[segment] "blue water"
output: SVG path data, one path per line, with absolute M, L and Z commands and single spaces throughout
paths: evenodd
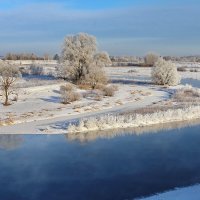
M 184 84 L 188 84 L 192 86 L 193 87 L 195 87 L 200 88 L 200 80 L 196 79 L 188 78 L 183 79 L 181 80 L 181 84 L 186 85 Z
M 70 140 L 64 135 L 0 135 L 0 200 L 105 200 L 116 200 L 133 199 L 158 193 L 179 187 L 192 185 L 196 183 L 200 183 L 200 125 L 186 128 L 162 131 L 155 133 L 147 133 L 139 135 L 134 134 L 118 136 L 108 139 L 97 139 L 87 142 L 81 142 L 78 140 Z

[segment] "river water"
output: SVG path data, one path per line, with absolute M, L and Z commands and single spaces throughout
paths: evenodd
M 179 187 L 193 185 L 200 182 L 200 125 L 194 125 L 185 128 L 157 129 L 157 131 L 151 128 L 139 132 L 127 130 L 116 133 L 104 133 L 102 138 L 99 134 L 78 135 L 71 137 L 64 135 L 0 135 L 0 200 L 77 200 L 119 200 L 139 198 L 170 190 Z

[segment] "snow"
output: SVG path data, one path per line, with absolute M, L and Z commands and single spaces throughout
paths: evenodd
M 139 199 L 142 200 L 199 200 L 200 198 L 200 185 L 193 185 L 195 186 L 191 186 L 183 188 L 178 188 L 172 191 L 167 192 L 153 196 L 145 198 Z
M 19 92 L 18 101 L 13 103 L 11 106 L 5 107 L 0 103 L 0 133 L 32 134 L 39 133 L 50 133 L 54 134 L 61 133 L 66 133 L 66 124 L 70 121 L 78 120 L 81 118 L 85 118 L 108 114 L 124 112 L 141 108 L 163 101 L 169 98 L 170 94 L 175 88 L 178 88 L 182 86 L 168 88 L 164 88 L 159 86 L 151 85 L 150 81 L 151 69 L 143 67 L 107 67 L 106 71 L 110 79 L 118 86 L 118 90 L 113 97 L 104 97 L 100 102 L 89 97 L 83 98 L 79 101 L 64 105 L 60 103 L 60 97 L 59 90 L 60 86 L 64 84 L 64 81 L 54 79 L 46 77 L 47 78 L 36 76 L 35 78 L 27 79 L 23 79 L 19 81 L 20 88 L 17 92 Z M 76 89 L 83 94 L 87 91 Z M 2 101 L 1 96 L 0 99 Z
M 136 127 L 142 127 L 147 126 L 164 123 L 168 123 L 176 121 L 185 121 L 193 119 L 199 119 L 200 117 L 200 106 L 193 106 L 184 108 L 176 109 L 170 109 L 166 111 L 158 111 L 154 113 L 150 114 L 143 114 L 121 115 L 118 116 L 114 115 L 106 115 L 98 117 L 92 117 L 87 119 L 83 119 L 77 124 L 79 125 L 74 124 L 70 124 L 70 125 L 66 131 L 70 134 L 74 134 L 82 132 L 97 131 L 101 130 L 118 129 Z

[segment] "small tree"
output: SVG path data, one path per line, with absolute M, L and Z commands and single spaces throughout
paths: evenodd
M 97 66 L 101 68 L 104 67 L 111 65 L 112 63 L 109 56 L 107 52 L 101 52 L 94 55 L 93 61 L 95 64 Z
M 149 53 L 145 56 L 144 60 L 146 65 L 151 66 L 153 66 L 159 58 L 159 55 L 158 55 L 154 53 Z
M 152 79 L 155 84 L 162 85 L 174 86 L 179 84 L 180 82 L 180 77 L 177 71 L 175 64 L 170 61 L 166 61 L 162 58 L 159 58 L 157 62 L 155 63 L 155 67 L 153 67 L 152 72 Z
M 85 79 L 85 83 L 89 84 L 92 88 L 93 89 L 95 89 L 98 84 L 106 84 L 108 80 L 103 69 L 96 66 L 93 66 L 90 71 L 91 72 L 87 74 Z
M 9 95 L 11 94 L 12 90 L 12 88 L 14 84 L 17 79 L 17 78 L 21 76 L 20 72 L 18 68 L 5 62 L 0 62 L 0 83 L 1 89 L 5 98 L 4 105 L 7 106 L 9 105 Z
M 97 53 L 97 49 L 96 38 L 93 36 L 89 35 L 85 33 L 79 33 L 79 34 L 66 37 L 64 43 L 61 59 L 63 65 L 60 71 L 60 74 L 62 74 L 62 77 L 66 78 L 75 83 L 78 83 L 87 82 L 89 76 L 90 77 L 94 77 L 94 73 L 95 73 L 95 77 L 97 77 L 99 72 L 101 72 L 101 77 L 105 71 L 99 70 L 94 71 L 94 68 L 98 67 L 101 68 L 105 67 L 107 64 L 111 62 L 109 57 L 107 53 L 103 52 L 101 53 Z
M 98 84 L 106 84 L 107 82 L 107 77 L 105 72 L 103 68 L 111 64 L 111 62 L 109 56 L 106 52 L 101 52 L 94 55 L 93 61 L 89 66 L 89 72 L 87 75 L 86 73 L 85 82 L 88 84 L 93 88 L 91 89 L 95 89 Z
M 53 60 L 55 60 L 59 61 L 60 58 L 58 54 L 55 54 L 53 58 Z

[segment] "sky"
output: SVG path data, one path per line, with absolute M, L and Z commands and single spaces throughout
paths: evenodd
M 106 51 L 111 55 L 136 55 L 140 56 L 150 52 L 155 52 L 161 55 L 200 55 L 200 0 L 56 0 L 0 0 L 0 56 L 10 52 L 21 53 L 23 52 L 34 53 L 42 55 L 47 53 L 53 55 L 61 52 L 63 41 L 65 36 L 82 32 L 86 32 L 97 37 L 99 49 Z

